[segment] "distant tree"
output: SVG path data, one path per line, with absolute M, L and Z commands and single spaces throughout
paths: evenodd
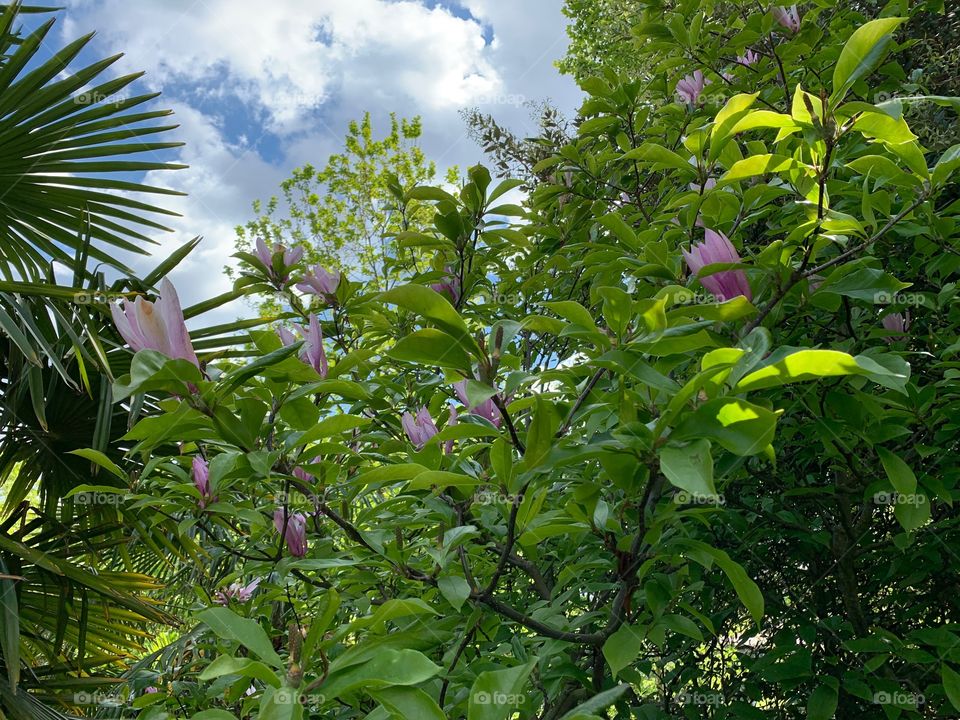
M 290 177 L 281 183 L 281 196 L 253 202 L 254 219 L 236 229 L 238 251 L 250 251 L 259 237 L 269 244 L 281 242 L 304 248 L 307 263 L 346 271 L 348 275 L 363 279 L 378 289 L 387 289 L 394 278 L 393 268 L 399 253 L 405 252 L 410 260 L 411 251 L 400 248 L 394 240 L 398 234 L 418 227 L 429 221 L 433 214 L 432 208 L 404 195 L 410 188 L 436 180 L 436 163 L 427 161 L 417 143 L 422 131 L 421 118 L 402 119 L 391 113 L 389 133 L 381 139 L 375 139 L 370 114 L 366 112 L 361 120 L 351 122 L 344 143 L 343 152 L 331 155 L 320 170 L 310 163 L 295 169 Z
M 496 170 L 498 176 L 522 179 L 527 186 L 537 179 L 544 180 L 547 176 L 537 171 L 537 164 L 555 155 L 559 148 L 568 143 L 573 138 L 570 121 L 555 107 L 546 101 L 540 103 L 526 102 L 539 132 L 535 137 L 522 138 L 501 124 L 490 114 L 484 114 L 477 107 L 463 109 L 460 114 L 468 128 L 468 134 L 488 155 Z

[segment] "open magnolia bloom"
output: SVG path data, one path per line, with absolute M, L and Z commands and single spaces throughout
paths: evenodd
M 185 359 L 199 367 L 199 362 L 193 348 L 176 291 L 169 279 L 165 278 L 159 284 L 159 295 L 156 301 L 152 302 L 140 297 L 133 301 L 124 300 L 122 307 L 111 304 L 111 313 L 115 324 L 122 337 L 135 352 L 146 349 L 155 350 L 173 359 Z
M 722 263 L 739 263 L 741 259 L 729 239 L 721 232 L 705 229 L 705 240 L 701 243 L 692 244 L 690 251 L 682 251 L 690 272 L 695 274 L 708 265 Z M 701 285 L 723 302 L 741 295 L 752 301 L 752 292 L 745 273 L 737 268 L 718 272 L 699 278 Z

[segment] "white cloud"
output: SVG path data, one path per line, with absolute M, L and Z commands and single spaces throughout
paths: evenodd
M 251 218 L 250 201 L 277 194 L 280 181 L 295 167 L 308 163 L 320 165 L 341 146 L 348 122 L 369 109 L 378 135 L 385 131 L 388 112 L 423 116 L 422 148 L 442 172 L 449 165 L 465 166 L 482 160 L 482 151 L 467 137 L 458 109 L 475 104 L 524 135 L 535 130 L 521 101 L 549 98 L 569 113 L 581 97 L 571 80 L 560 76 L 551 64 L 566 50 L 565 23 L 558 0 L 451 0 L 431 8 L 421 0 L 178 0 L 134 4 L 126 0 L 67 0 L 63 36 L 70 40 L 95 28 L 94 52 L 100 56 L 123 51 L 126 55 L 115 67 L 117 73 L 148 71 L 141 83 L 164 92 L 159 102 L 174 109 L 181 128 L 170 135 L 187 142 L 178 159 L 191 167 L 184 171 L 148 174 L 147 181 L 189 192 L 189 198 L 160 201 L 184 215 L 171 223 L 177 232 L 156 238 L 163 243 L 151 259 L 130 259 L 138 270 L 150 268 L 174 247 L 199 234 L 206 239 L 173 276 L 185 305 L 227 290 L 230 281 L 220 271 L 233 251 L 234 227 Z M 246 308 L 234 306 L 205 318 L 205 324 L 228 321 Z

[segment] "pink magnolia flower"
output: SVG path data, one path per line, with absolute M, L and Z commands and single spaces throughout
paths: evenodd
M 292 475 L 300 480 L 305 483 L 309 485 L 314 481 L 314 477 L 300 466 L 296 466 L 292 471 Z
M 401 418 L 401 424 L 406 434 L 412 443 L 420 450 L 427 442 L 431 438 L 438 433 L 438 429 L 432 417 L 426 407 L 422 407 L 417 411 L 416 416 L 406 411 Z
M 318 264 L 308 269 L 308 272 L 296 286 L 301 291 L 323 297 L 329 302 L 336 292 L 340 282 L 340 274 L 329 272 Z
M 205 508 L 208 502 L 217 502 L 218 498 L 212 495 L 209 480 L 209 472 L 208 463 L 200 456 L 198 455 L 193 457 L 192 464 L 192 476 L 194 484 L 201 496 L 199 503 L 201 509 Z
M 266 245 L 262 238 L 257 238 L 255 246 L 255 255 L 266 268 L 271 279 L 286 282 L 289 278 L 289 274 L 278 275 L 273 267 L 274 257 L 281 254 L 284 270 L 296 264 L 302 259 L 304 252 L 304 247 L 287 248 L 279 242 L 270 247 Z
M 792 33 L 798 32 L 800 28 L 801 20 L 795 3 L 788 8 L 779 6 L 775 6 L 771 8 L 772 15 L 777 22 Z
M 311 315 L 308 327 L 301 327 L 302 336 L 306 342 L 300 358 L 312 367 L 325 379 L 328 373 L 329 367 L 323 344 L 322 332 L 316 315 Z
M 690 183 L 689 188 L 694 191 L 699 192 L 702 190 L 705 191 L 713 189 L 716 185 L 717 181 L 715 178 L 708 178 L 703 182 L 702 186 L 698 183 Z
M 476 406 L 470 406 L 467 394 L 467 379 L 454 384 L 454 389 L 459 399 L 468 409 L 468 413 L 473 414 L 486 419 L 490 421 L 494 426 L 499 428 L 502 420 L 500 412 L 492 398 L 488 398 Z
M 277 508 L 274 514 L 274 524 L 277 532 L 283 534 L 288 549 L 291 555 L 298 558 L 305 556 L 307 550 L 306 527 L 307 520 L 303 514 L 298 512 L 288 514 L 284 508 Z
M 219 590 L 215 593 L 215 602 L 220 605 L 227 606 L 232 598 L 240 602 L 246 602 L 250 600 L 254 592 L 262 580 L 257 578 L 247 585 L 243 586 L 238 582 L 232 583 L 229 587 Z
M 747 49 L 743 55 L 737 57 L 737 61 L 742 65 L 751 66 L 757 62 L 761 57 L 751 49 Z
M 892 313 L 887 315 L 882 318 L 882 324 L 885 329 L 891 332 L 898 334 L 885 338 L 888 344 L 905 338 L 910 326 L 910 316 L 908 311 L 905 315 L 900 313 Z
M 441 282 L 432 284 L 430 287 L 438 293 L 447 295 L 452 304 L 456 305 L 460 298 L 461 292 L 460 281 L 458 275 L 454 273 L 452 268 L 448 266 L 446 269 L 446 274 Z
M 281 326 L 276 329 L 277 334 L 281 342 L 284 347 L 288 346 L 296 342 L 296 339 L 292 332 L 286 328 Z
M 199 363 L 193 348 L 176 291 L 169 279 L 165 278 L 159 284 L 159 295 L 156 301 L 150 302 L 139 296 L 135 301 L 124 300 L 122 310 L 119 305 L 111 305 L 111 315 L 120 335 L 135 352 L 146 349 L 155 350 L 173 359 L 185 359 L 199 367 Z
M 705 242 L 692 245 L 689 252 L 684 250 L 683 254 L 690 272 L 695 274 L 708 265 L 719 263 L 738 263 L 741 259 L 728 238 L 721 232 L 705 229 Z M 700 278 L 701 285 L 723 302 L 741 295 L 745 296 L 748 300 L 752 300 L 752 293 L 746 275 L 741 269 L 722 271 Z
M 696 70 L 693 74 L 685 77 L 678 82 L 676 88 L 677 95 L 685 102 L 691 105 L 696 105 L 705 87 L 710 81 L 704 78 L 702 71 Z

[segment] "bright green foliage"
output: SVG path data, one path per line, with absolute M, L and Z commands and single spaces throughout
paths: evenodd
M 436 180 L 435 163 L 427 160 L 416 142 L 422 131 L 420 117 L 407 120 L 391 115 L 390 132 L 381 139 L 375 139 L 370 114 L 366 113 L 361 121 L 350 123 L 343 152 L 329 156 L 325 166 L 319 170 L 310 164 L 298 168 L 281 184 L 282 198 L 274 197 L 267 202 L 255 201 L 252 208 L 258 217 L 237 230 L 239 251 L 250 251 L 258 236 L 269 243 L 281 242 L 307 247 L 307 261 L 345 270 L 351 277 L 368 279 L 374 288 L 385 289 L 395 283 L 400 276 L 398 268 L 419 259 L 396 238 L 400 233 L 416 231 L 429 220 L 430 210 L 418 202 L 403 200 L 404 190 Z
M 455 189 L 395 188 L 397 203 L 418 202 L 430 218 L 402 239 L 389 290 L 371 274 L 341 280 L 335 292 L 305 300 L 294 289 L 302 264 L 279 287 L 291 326 L 319 315 L 329 369 L 301 359 L 316 349 L 266 331 L 245 332 L 250 354 L 192 363 L 141 350 L 111 388 L 132 410 L 121 463 L 88 451 L 80 456 L 125 486 L 120 514 L 135 541 L 164 536 L 190 582 L 172 585 L 191 631 L 129 671 L 140 719 L 466 718 L 470 720 L 641 718 L 910 718 L 955 716 L 960 707 L 960 616 L 954 578 L 958 555 L 957 292 L 960 148 L 928 153 L 900 112 L 906 104 L 869 101 L 901 86 L 898 52 L 910 6 L 894 2 L 878 20 L 827 1 L 800 9 L 800 29 L 789 30 L 755 3 L 725 3 L 721 22 L 708 3 L 657 4 L 632 28 L 651 76 L 611 72 L 587 78 L 577 137 L 533 171 L 540 179 L 521 206 L 504 201 L 520 181 L 496 182 L 479 166 Z M 271 281 L 251 264 L 238 292 L 262 292 Z M 742 280 L 751 292 L 718 298 L 705 291 Z M 209 464 L 203 493 L 190 468 L 199 455 Z

